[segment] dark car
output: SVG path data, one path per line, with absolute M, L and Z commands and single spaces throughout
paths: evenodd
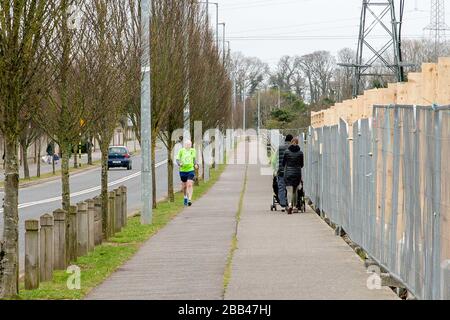
M 118 167 L 123 167 L 128 169 L 126 170 L 132 170 L 132 162 L 131 155 L 127 148 L 128 147 L 120 146 L 114 146 L 109 148 L 108 157 L 108 169 Z

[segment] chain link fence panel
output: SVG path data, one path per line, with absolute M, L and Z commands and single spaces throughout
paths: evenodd
M 306 135 L 303 148 L 306 152 L 305 171 L 305 192 L 315 207 L 323 211 L 332 222 L 345 230 L 347 235 L 393 276 L 404 284 L 419 299 L 450 299 L 450 107 L 397 106 L 374 106 L 373 118 L 359 120 L 350 126 L 342 120 L 336 126 L 310 129 Z

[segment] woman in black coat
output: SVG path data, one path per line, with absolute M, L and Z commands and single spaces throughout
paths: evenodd
M 288 214 L 292 214 L 293 208 L 297 205 L 297 200 L 298 188 L 302 180 L 302 173 L 301 171 L 304 165 L 304 156 L 299 146 L 299 140 L 296 138 L 292 140 L 291 144 L 285 153 L 282 164 L 284 167 L 284 177 L 287 189 L 288 189 L 288 209 L 287 207 Z

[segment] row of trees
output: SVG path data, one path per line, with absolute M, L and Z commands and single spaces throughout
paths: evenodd
M 254 115 L 256 111 L 256 91 L 262 90 L 262 113 L 263 123 L 271 127 L 278 125 L 287 126 L 308 126 L 310 112 L 320 110 L 352 97 L 354 69 L 340 66 L 355 64 L 356 58 L 356 52 L 348 47 L 337 52 L 336 56 L 326 51 L 318 51 L 301 56 L 283 56 L 272 71 L 267 64 L 257 58 L 246 57 L 240 53 L 236 53 L 233 57 L 233 72 L 236 83 L 238 107 L 237 125 L 242 123 L 242 112 L 244 93 L 248 100 L 250 114 Z M 446 43 L 440 44 L 436 47 L 434 41 L 429 39 L 404 40 L 402 44 L 402 51 L 403 61 L 413 65 L 405 70 L 407 72 L 420 70 L 422 62 L 436 62 L 436 48 L 440 57 L 450 54 L 450 44 Z M 364 78 L 363 88 L 367 89 L 386 86 L 390 82 L 396 82 L 394 77 L 386 76 L 386 70 L 382 67 L 374 67 L 371 71 L 375 74 Z M 281 90 L 281 105 L 285 111 L 272 113 L 277 106 L 278 102 L 276 90 Z M 257 123 L 254 116 L 249 116 L 247 127 Z M 292 103 L 296 100 L 304 102 L 304 107 L 299 108 L 297 103 Z M 387 52 L 385 57 L 387 61 L 393 61 Z
M 102 154 L 101 193 L 103 216 L 107 214 L 108 175 L 107 166 L 108 148 L 116 127 L 126 119 L 131 119 L 139 142 L 141 141 L 140 118 L 141 68 L 141 37 L 140 1 L 70 0 L 12 0 L 0 2 L 0 129 L 5 141 L 5 182 L 3 239 L 0 243 L 0 298 L 11 297 L 18 293 L 18 223 L 18 197 L 19 183 L 18 150 L 19 142 L 25 145 L 39 133 L 45 133 L 59 145 L 62 155 L 61 177 L 63 209 L 68 210 L 71 205 L 70 189 L 69 157 L 84 135 L 98 140 Z M 231 88 L 227 66 L 222 63 L 203 9 L 195 0 L 155 0 L 150 2 L 152 7 L 151 40 L 152 128 L 153 137 L 159 136 L 167 147 L 170 155 L 173 148 L 173 131 L 183 127 L 183 110 L 187 105 L 191 109 L 191 121 L 203 121 L 204 127 L 225 127 L 230 118 Z M 173 201 L 173 164 L 169 156 L 169 198 Z M 153 160 L 155 155 L 156 138 L 152 142 Z

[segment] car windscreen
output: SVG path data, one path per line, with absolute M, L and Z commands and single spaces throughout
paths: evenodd
M 127 154 L 127 150 L 125 148 L 117 147 L 111 147 L 113 148 L 109 148 L 109 154 L 118 154 L 122 155 Z

